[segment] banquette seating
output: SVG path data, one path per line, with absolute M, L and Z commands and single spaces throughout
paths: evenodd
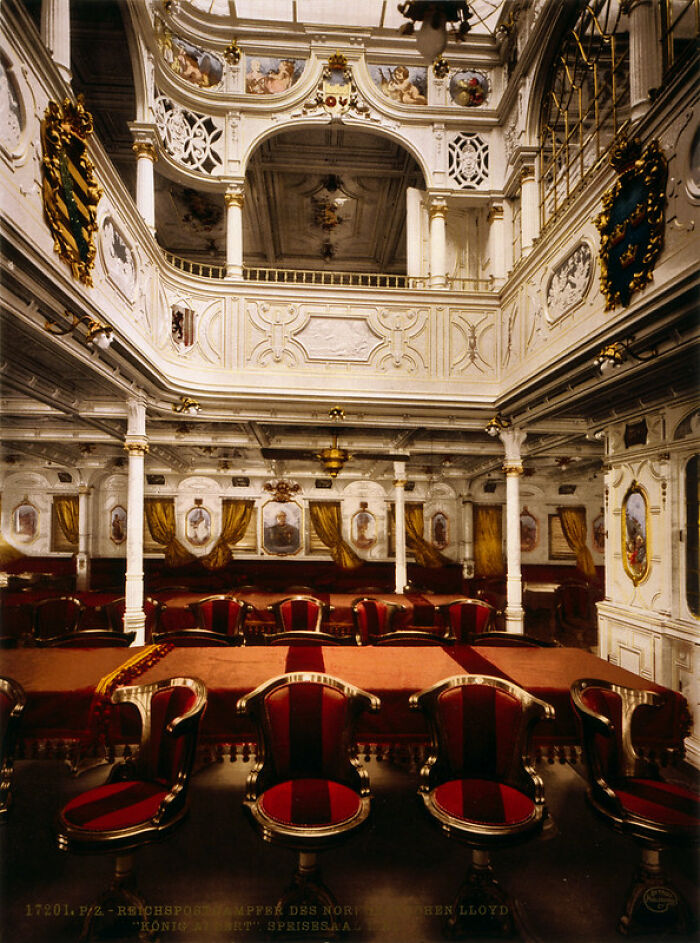
M 700 843 L 700 797 L 683 786 L 664 780 L 656 763 L 641 756 L 634 748 L 635 718 L 659 710 L 665 702 L 665 696 L 654 691 L 633 689 L 594 679 L 579 679 L 571 688 L 572 703 L 580 723 L 584 753 L 589 779 L 587 798 L 592 809 L 612 828 L 634 839 L 642 847 L 642 861 L 633 881 L 617 929 L 625 935 L 652 933 L 664 937 L 671 933 L 691 934 L 697 924 L 689 906 L 675 887 L 671 885 L 661 865 L 660 857 L 663 847 L 675 845 L 691 845 Z
M 365 823 L 370 813 L 370 790 L 368 773 L 352 754 L 354 723 L 363 711 L 377 711 L 381 704 L 377 697 L 328 675 L 302 672 L 287 674 L 270 680 L 239 700 L 236 711 L 252 717 L 258 732 L 258 761 L 248 777 L 244 805 L 252 824 L 265 841 L 297 852 L 297 870 L 289 887 L 279 900 L 275 911 L 282 920 L 291 912 L 299 913 L 299 907 L 336 908 L 336 900 L 322 881 L 317 861 L 318 853 L 338 843 Z
M 547 813 L 543 784 L 529 760 L 529 743 L 534 724 L 541 719 L 555 717 L 553 708 L 507 680 L 481 675 L 457 675 L 411 696 L 410 707 L 426 714 L 431 736 L 430 755 L 422 769 L 419 795 L 431 820 L 446 836 L 462 842 L 472 849 L 472 863 L 444 926 L 445 936 L 478 938 L 514 934 L 513 908 L 504 890 L 494 881 L 489 860 L 490 851 L 532 837 L 541 829 Z
M 116 856 L 115 876 L 110 887 L 86 913 L 82 937 L 88 940 L 95 929 L 104 929 L 107 936 L 127 936 L 147 918 L 146 904 L 133 884 L 131 856 L 141 846 L 167 837 L 184 819 L 188 810 L 188 786 L 193 765 L 200 721 L 207 702 L 206 686 L 199 679 L 179 677 L 150 684 L 116 688 L 111 702 L 123 711 L 127 704 L 136 709 L 141 723 L 141 740 L 136 758 L 115 764 L 105 784 L 87 791 L 69 801 L 59 814 L 57 840 L 59 849 L 80 854 L 112 854 Z M 113 922 L 109 928 L 97 926 L 104 918 Z

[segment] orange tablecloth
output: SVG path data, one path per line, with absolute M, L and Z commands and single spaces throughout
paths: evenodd
M 478 648 L 461 645 L 452 648 L 430 647 L 309 647 L 175 648 L 138 678 L 137 683 L 146 683 L 174 676 L 195 675 L 207 684 L 209 699 L 201 733 L 205 740 L 239 744 L 253 739 L 253 730 L 247 719 L 235 715 L 236 700 L 268 679 L 291 670 L 323 671 L 378 695 L 383 703 L 379 714 L 362 716 L 357 729 L 358 742 L 386 743 L 425 742 L 427 731 L 421 714 L 408 711 L 408 696 L 452 675 L 472 672 L 505 677 L 556 707 L 556 721 L 540 724 L 535 734 L 536 745 L 548 752 L 578 743 L 578 734 L 569 700 L 569 685 L 578 677 L 596 677 L 639 688 L 665 689 L 579 649 Z M 133 656 L 139 649 L 21 649 L 3 652 L 3 674 L 18 680 L 27 693 L 27 705 L 21 726 L 24 739 L 85 738 L 95 690 L 100 680 Z M 661 716 L 638 733 L 650 748 L 680 747 L 688 710 L 684 697 L 671 691 L 669 701 Z

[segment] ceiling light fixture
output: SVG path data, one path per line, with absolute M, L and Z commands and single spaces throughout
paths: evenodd
M 418 48 L 422 56 L 429 62 L 433 62 L 444 50 L 448 41 L 447 24 L 451 25 L 451 38 L 457 41 L 464 41 L 471 27 L 468 21 L 473 15 L 466 2 L 434 2 L 434 0 L 408 0 L 398 4 L 398 11 L 410 21 L 400 26 L 399 33 L 405 36 L 414 35 L 416 21 L 422 24 L 416 38 Z
M 638 362 L 647 362 L 655 358 L 658 354 L 656 348 L 651 348 L 647 355 L 641 355 L 634 352 L 630 345 L 634 338 L 629 338 L 622 341 L 615 341 L 605 345 L 600 351 L 594 363 L 601 374 L 607 372 L 611 369 L 619 367 L 630 357 Z
M 181 396 L 179 403 L 172 403 L 172 410 L 176 413 L 180 414 L 195 415 L 199 413 L 201 408 L 200 403 L 191 397 Z
M 48 319 L 44 325 L 44 330 L 55 336 L 63 336 L 73 331 L 81 324 L 87 328 L 87 333 L 85 338 L 86 344 L 90 347 L 95 347 L 105 350 L 111 345 L 113 338 L 113 330 L 111 326 L 103 324 L 87 315 L 78 315 L 65 311 L 66 317 L 72 318 L 72 323 L 64 328 L 58 322 Z
M 498 435 L 502 431 L 510 428 L 512 424 L 511 420 L 504 417 L 497 413 L 486 425 L 485 430 L 489 436 L 494 437 Z
M 325 471 L 331 478 L 335 479 L 344 466 L 352 457 L 350 453 L 344 449 L 338 446 L 338 438 L 337 431 L 334 431 L 331 445 L 315 455 L 321 463 Z M 335 406 L 329 412 L 329 417 L 336 423 L 340 420 L 344 419 L 344 412 L 341 407 Z

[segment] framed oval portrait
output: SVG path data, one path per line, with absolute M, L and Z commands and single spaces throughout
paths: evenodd
M 34 540 L 38 533 L 39 511 L 31 504 L 26 500 L 15 508 L 12 515 L 12 534 L 15 539 L 25 543 L 28 543 Z
M 126 509 L 120 505 L 116 505 L 110 512 L 110 538 L 112 542 L 119 545 L 123 543 L 126 539 L 126 522 L 127 516 Z
M 186 538 L 193 546 L 204 546 L 211 539 L 211 516 L 209 511 L 201 505 L 197 505 L 189 510 L 186 515 Z
M 271 501 L 263 506 L 263 548 L 268 554 L 285 556 L 294 554 L 300 551 L 302 547 L 302 508 L 294 502 Z
M 539 539 L 539 527 L 537 519 L 528 509 L 527 507 L 523 507 L 520 517 L 520 532 L 521 552 L 528 552 L 532 551 L 537 547 Z
M 431 543 L 439 550 L 443 550 L 449 545 L 449 520 L 446 514 L 441 511 L 437 511 L 433 516 L 431 522 Z
M 645 580 L 649 572 L 649 522 L 648 501 L 646 493 L 640 484 L 634 480 L 623 497 L 621 529 L 623 564 L 625 571 L 635 586 Z
M 368 506 L 366 502 L 361 502 L 359 510 L 353 515 L 351 523 L 351 539 L 353 544 L 357 549 L 364 550 L 368 550 L 376 544 L 377 537 L 376 520 L 375 515 L 368 510 Z

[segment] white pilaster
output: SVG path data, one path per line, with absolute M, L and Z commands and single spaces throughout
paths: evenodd
M 128 402 L 128 424 L 124 447 L 128 454 L 128 489 L 125 604 L 124 625 L 125 631 L 136 631 L 135 645 L 145 645 L 145 616 L 143 608 L 144 586 L 143 556 L 144 482 L 144 458 L 149 448 L 146 433 L 146 407 L 144 399 L 140 397 L 133 397 Z
M 49 51 L 64 80 L 69 84 L 72 78 L 71 67 L 70 12 L 70 0 L 42 0 L 40 27 L 42 41 Z
M 157 154 L 153 142 L 140 140 L 133 145 L 133 149 L 137 156 L 136 204 L 139 212 L 152 233 L 155 234 L 155 203 L 154 180 L 154 165 L 157 159 Z
M 76 591 L 85 591 L 90 589 L 90 576 L 91 566 L 90 549 L 91 528 L 90 524 L 91 518 L 91 489 L 85 485 L 80 485 L 78 496 L 79 511 L 78 524 L 79 531 L 78 550 L 76 561 Z
M 649 91 L 660 87 L 662 82 L 662 61 L 657 18 L 656 3 L 651 0 L 633 0 L 629 5 L 630 102 L 631 110 L 631 119 L 635 121 L 643 116 L 650 106 Z
M 225 195 L 226 213 L 226 276 L 230 278 L 243 278 L 243 215 L 244 195 L 242 187 L 233 187 L 228 189 Z
M 407 581 L 406 542 L 405 519 L 405 462 L 394 462 L 395 486 L 395 593 L 403 594 Z
M 540 217 L 539 208 L 538 189 L 534 166 L 524 165 L 521 169 L 520 175 L 521 187 L 521 227 L 522 249 L 523 253 L 531 248 L 539 233 L 539 225 Z
M 491 267 L 491 273 L 495 281 L 499 284 L 504 283 L 507 273 L 506 250 L 507 245 L 504 208 L 502 204 L 494 204 L 489 208 L 488 221 L 490 225 L 489 232 Z
M 430 288 L 446 288 L 446 225 L 447 205 L 445 199 L 432 199 L 429 207 L 430 229 Z
M 507 601 L 505 613 L 505 627 L 507 632 L 524 633 L 524 613 L 522 605 L 521 556 L 520 537 L 520 507 L 519 482 L 523 469 L 521 457 L 521 446 L 526 437 L 526 431 L 516 428 L 500 430 L 499 435 L 504 446 L 505 452 L 504 470 L 506 474 L 506 545 L 507 567 Z
M 416 188 L 409 187 L 406 191 L 406 217 L 407 259 L 407 276 L 417 278 L 424 275 L 422 259 L 422 191 Z
M 475 573 L 474 546 L 474 505 L 472 500 L 467 498 L 462 498 L 463 536 L 463 557 L 462 561 L 463 571 L 463 578 L 468 579 L 474 578 Z

